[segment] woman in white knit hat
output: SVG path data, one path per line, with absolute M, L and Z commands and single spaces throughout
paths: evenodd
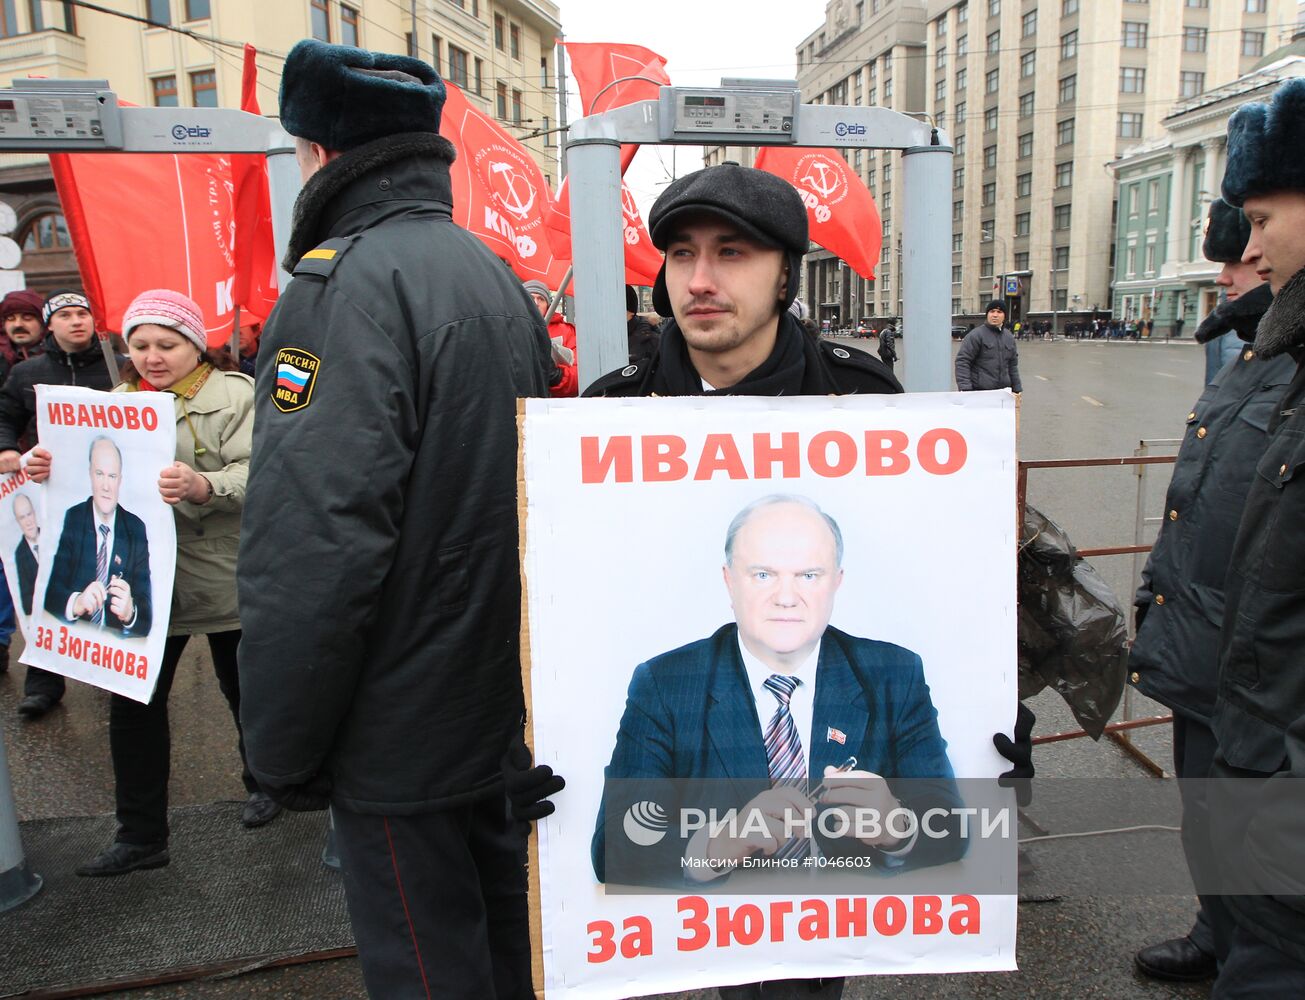
M 119 391 L 159 391 L 174 394 L 177 425 L 176 461 L 160 473 L 159 492 L 175 511 L 178 551 L 168 640 L 155 693 L 147 706 L 117 695 L 111 696 L 110 737 L 119 828 L 113 844 L 76 872 L 84 876 L 109 876 L 168 864 L 167 794 L 170 744 L 167 700 L 178 663 L 191 635 L 207 636 L 218 681 L 240 732 L 237 650 L 241 634 L 237 607 L 235 574 L 241 517 L 252 437 L 253 380 L 234 370 L 225 354 L 209 350 L 202 311 L 189 297 L 163 288 L 140 293 L 124 313 L 123 330 L 130 356 Z M 242 777 L 249 796 L 241 815 L 245 826 L 261 826 L 275 817 L 281 808 L 258 789 L 246 766 Z M 48 475 L 49 453 L 37 448 L 28 469 L 38 481 Z

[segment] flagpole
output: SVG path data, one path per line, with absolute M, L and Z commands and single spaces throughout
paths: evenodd
M 235 305 L 234 310 L 233 322 L 229 345 L 229 350 L 233 361 L 239 362 L 239 335 L 240 305 Z

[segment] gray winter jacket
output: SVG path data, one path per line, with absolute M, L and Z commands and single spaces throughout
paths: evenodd
M 1016 392 L 1022 392 L 1022 384 L 1018 369 L 1018 357 L 1015 339 L 1011 332 L 1005 329 L 998 330 L 985 323 L 972 329 L 963 340 L 955 361 L 955 376 L 958 389 L 964 391 L 1009 388 Z

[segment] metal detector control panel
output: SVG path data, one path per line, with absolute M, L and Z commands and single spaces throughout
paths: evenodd
M 18 81 L 22 85 L 0 90 L 0 146 L 7 151 L 30 149 L 49 150 L 52 142 L 70 150 L 122 149 L 123 145 L 122 123 L 116 95 L 98 81 L 45 81 Z
M 766 143 L 794 141 L 800 97 L 799 91 L 744 88 L 701 88 L 663 87 L 660 95 L 659 118 L 660 133 L 663 139 L 689 139 L 714 140 L 725 143 L 745 141 Z

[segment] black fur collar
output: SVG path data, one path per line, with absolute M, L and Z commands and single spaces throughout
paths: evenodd
M 447 139 L 434 133 L 414 132 L 383 137 L 345 152 L 316 172 L 300 191 L 293 210 L 291 235 L 282 267 L 291 272 L 304 254 L 315 247 L 326 236 L 321 230 L 323 215 L 332 201 L 355 180 L 371 171 L 396 161 L 422 156 L 434 157 L 450 165 L 456 157 L 456 148 Z
M 1228 331 L 1235 331 L 1241 339 L 1249 343 L 1255 339 L 1257 326 L 1272 301 L 1272 294 L 1268 283 L 1263 283 L 1233 300 L 1224 302 L 1214 309 L 1198 327 L 1195 334 L 1196 341 L 1203 344 Z
M 1274 297 L 1272 303 L 1258 326 L 1253 347 L 1261 358 L 1267 359 L 1305 346 L 1305 268 L 1292 276 Z

